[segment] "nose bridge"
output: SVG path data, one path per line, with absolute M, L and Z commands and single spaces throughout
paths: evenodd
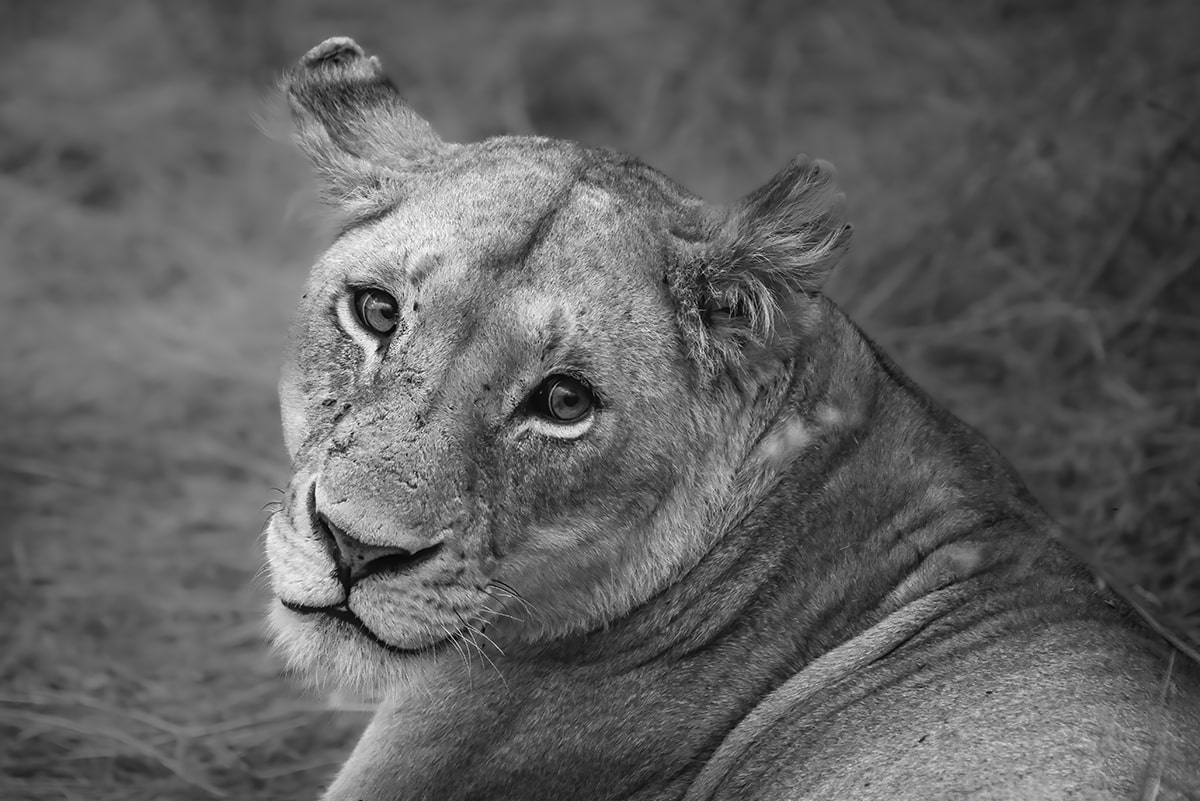
M 415 551 L 440 541 L 462 516 L 461 477 L 455 467 L 462 461 L 452 455 L 456 434 L 435 400 L 440 393 L 426 391 L 409 393 L 394 385 L 339 421 L 333 432 L 317 479 L 316 504 L 319 511 L 364 544 L 382 546 L 401 546 Z
M 414 300 L 413 321 L 404 337 L 390 344 L 372 377 L 364 381 L 350 399 L 350 410 L 336 422 L 328 437 L 320 469 L 320 511 L 367 545 L 418 547 L 442 538 L 446 531 L 457 529 L 465 516 L 466 449 L 475 408 L 469 397 L 479 389 L 470 381 L 471 363 L 478 363 L 474 323 L 464 322 L 463 305 L 462 288 L 449 286 L 435 276 L 424 283 Z
M 435 307 L 448 304 L 436 303 L 434 309 L 428 311 L 422 307 L 408 334 L 400 340 L 391 343 L 375 374 L 363 392 L 387 410 L 408 416 L 420 429 L 431 419 L 433 411 L 450 395 L 456 365 L 461 361 L 473 324 L 463 321 L 471 315 L 453 314 Z M 438 288 L 433 287 L 421 293 L 423 298 Z M 439 294 L 433 301 L 443 300 Z

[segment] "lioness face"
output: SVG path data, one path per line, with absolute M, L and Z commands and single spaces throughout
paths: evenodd
M 800 158 L 733 208 L 708 207 L 652 170 L 627 157 L 540 138 L 501 138 L 474 145 L 447 145 L 403 103 L 375 60 L 348 39 L 331 39 L 309 52 L 284 81 L 300 143 L 323 182 L 325 196 L 350 223 L 314 269 L 297 314 L 281 385 L 285 438 L 294 469 L 281 509 L 268 524 L 266 551 L 277 602 L 271 614 L 278 642 L 293 663 L 315 677 L 372 689 L 391 688 L 438 652 L 482 641 L 509 649 L 606 624 L 659 591 L 704 554 L 736 509 L 734 487 L 758 480 L 745 468 L 758 431 L 776 422 L 757 392 L 791 356 L 815 292 L 849 239 L 828 165 Z
M 515 144 L 482 147 L 460 156 L 470 169 L 454 170 L 386 215 L 346 232 L 315 266 L 297 315 L 281 387 L 285 434 L 294 469 L 282 512 L 270 520 L 267 545 L 273 585 L 281 604 L 273 615 L 280 641 L 291 657 L 323 674 L 358 675 L 364 663 L 384 664 L 485 634 L 501 644 L 586 627 L 627 606 L 686 558 L 672 496 L 704 478 L 679 466 L 702 464 L 716 426 L 697 398 L 663 279 L 666 239 L 611 181 L 620 171 L 601 164 L 589 176 L 579 147 Z

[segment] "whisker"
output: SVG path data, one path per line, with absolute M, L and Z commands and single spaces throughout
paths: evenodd
M 489 636 L 485 632 L 482 628 L 477 628 L 466 622 L 458 612 L 455 612 L 456 615 L 468 630 L 477 634 L 488 642 L 498 651 L 501 656 L 505 655 L 503 649 Z
M 451 644 L 459 654 L 465 664 L 468 674 L 469 685 L 473 691 L 473 678 L 470 661 L 467 653 L 462 646 L 464 642 L 457 632 L 451 631 L 448 627 L 442 626 L 443 631 L 447 634 L 447 638 Z
M 505 689 L 506 693 L 510 691 L 508 684 L 502 673 L 496 664 L 486 653 L 475 638 L 473 634 L 478 633 L 486 639 L 502 654 L 504 653 L 499 648 L 486 634 L 467 623 L 456 610 L 456 615 L 470 633 L 471 643 L 479 653 L 482 659 L 487 661 L 497 675 Z
M 503 674 L 493 660 L 485 654 L 481 648 L 480 650 L 480 654 L 491 666 L 500 680 L 504 688 L 506 693 L 510 693 L 511 691 Z
M 503 589 L 510 593 L 515 597 L 519 598 L 523 597 L 520 592 L 510 585 L 505 582 L 498 580 L 492 580 L 490 583 Z
M 478 652 L 482 653 L 482 649 L 475 637 L 476 630 L 468 624 L 466 622 L 464 618 L 456 610 L 455 613 L 466 632 L 471 644 Z
M 483 610 L 484 614 L 488 616 L 505 618 L 517 622 L 522 623 L 526 622 L 526 618 L 520 617 L 505 613 L 484 605 Z M 488 593 L 490 597 L 500 600 L 500 599 Z
M 501 594 L 518 602 L 525 608 L 526 612 L 532 616 L 537 614 L 535 608 L 514 588 L 504 582 L 496 581 L 491 581 L 488 586 L 498 588 Z
M 505 599 L 510 599 L 515 600 L 519 603 L 521 603 L 524 610 L 528 616 L 532 616 L 534 613 L 531 607 L 512 596 L 502 594 L 498 596 L 494 595 L 492 597 L 502 602 L 503 603 Z M 528 617 L 520 618 L 521 622 L 528 622 Z
M 476 639 L 473 633 L 468 631 L 465 637 L 461 638 L 462 643 L 467 646 L 468 653 L 474 652 L 480 654 L 481 658 L 481 667 L 483 664 L 483 660 L 487 658 L 486 655 Z
M 515 588 L 504 582 L 493 582 L 504 592 L 524 606 L 531 613 L 535 612 L 534 606 L 528 602 L 524 595 Z
M 482 591 L 491 598 L 503 604 L 510 599 L 521 601 L 513 596 L 503 592 L 493 592 L 485 587 Z M 488 611 L 498 616 L 508 617 L 519 622 L 526 622 L 528 618 L 522 617 L 517 617 L 507 613 L 487 607 Z M 529 611 L 528 606 L 525 611 Z
M 429 682 L 422 681 L 417 683 L 424 689 L 426 695 L 431 702 L 435 700 L 435 696 L 432 688 Z M 440 673 L 440 665 L 439 661 L 440 651 L 439 647 L 432 649 L 432 656 L 436 672 Z
M 251 582 L 257 586 L 266 588 L 270 588 L 269 566 L 263 561 L 257 568 L 251 578 Z

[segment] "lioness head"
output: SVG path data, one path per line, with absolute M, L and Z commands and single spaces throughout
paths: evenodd
M 814 298 L 849 238 L 829 165 L 799 158 L 745 200 L 728 207 L 709 206 L 634 159 L 572 143 L 531 137 L 502 137 L 467 145 L 445 143 L 402 102 L 376 62 L 348 39 L 331 39 L 310 52 L 284 80 L 300 146 L 312 161 L 327 199 L 340 215 L 341 233 L 313 269 L 295 320 L 281 387 L 285 439 L 294 467 L 282 510 L 268 524 L 267 551 L 276 604 L 271 616 L 279 645 L 292 661 L 316 677 L 361 687 L 390 686 L 430 656 L 484 636 L 506 649 L 604 625 L 654 595 L 697 561 L 738 511 L 739 492 L 769 469 L 762 438 L 788 429 L 758 390 L 787 376 L 822 308 Z

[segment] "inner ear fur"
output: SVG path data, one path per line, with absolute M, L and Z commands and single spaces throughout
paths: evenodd
M 705 360 L 741 361 L 765 350 L 779 354 L 790 352 L 803 328 L 808 310 L 848 245 L 852 229 L 844 218 L 844 196 L 836 185 L 834 168 L 827 162 L 799 156 L 774 176 L 769 182 L 717 216 L 710 236 L 698 255 L 694 250 L 690 284 L 695 294 L 685 301 L 701 319 L 700 350 Z
M 294 126 L 293 139 L 313 164 L 325 201 L 352 217 L 369 217 L 403 198 L 406 185 L 420 172 L 453 147 L 443 142 L 426 121 L 409 108 L 382 69 L 377 57 L 367 57 L 361 47 L 350 38 L 334 37 L 313 48 L 282 78 L 281 87 L 287 98 Z

